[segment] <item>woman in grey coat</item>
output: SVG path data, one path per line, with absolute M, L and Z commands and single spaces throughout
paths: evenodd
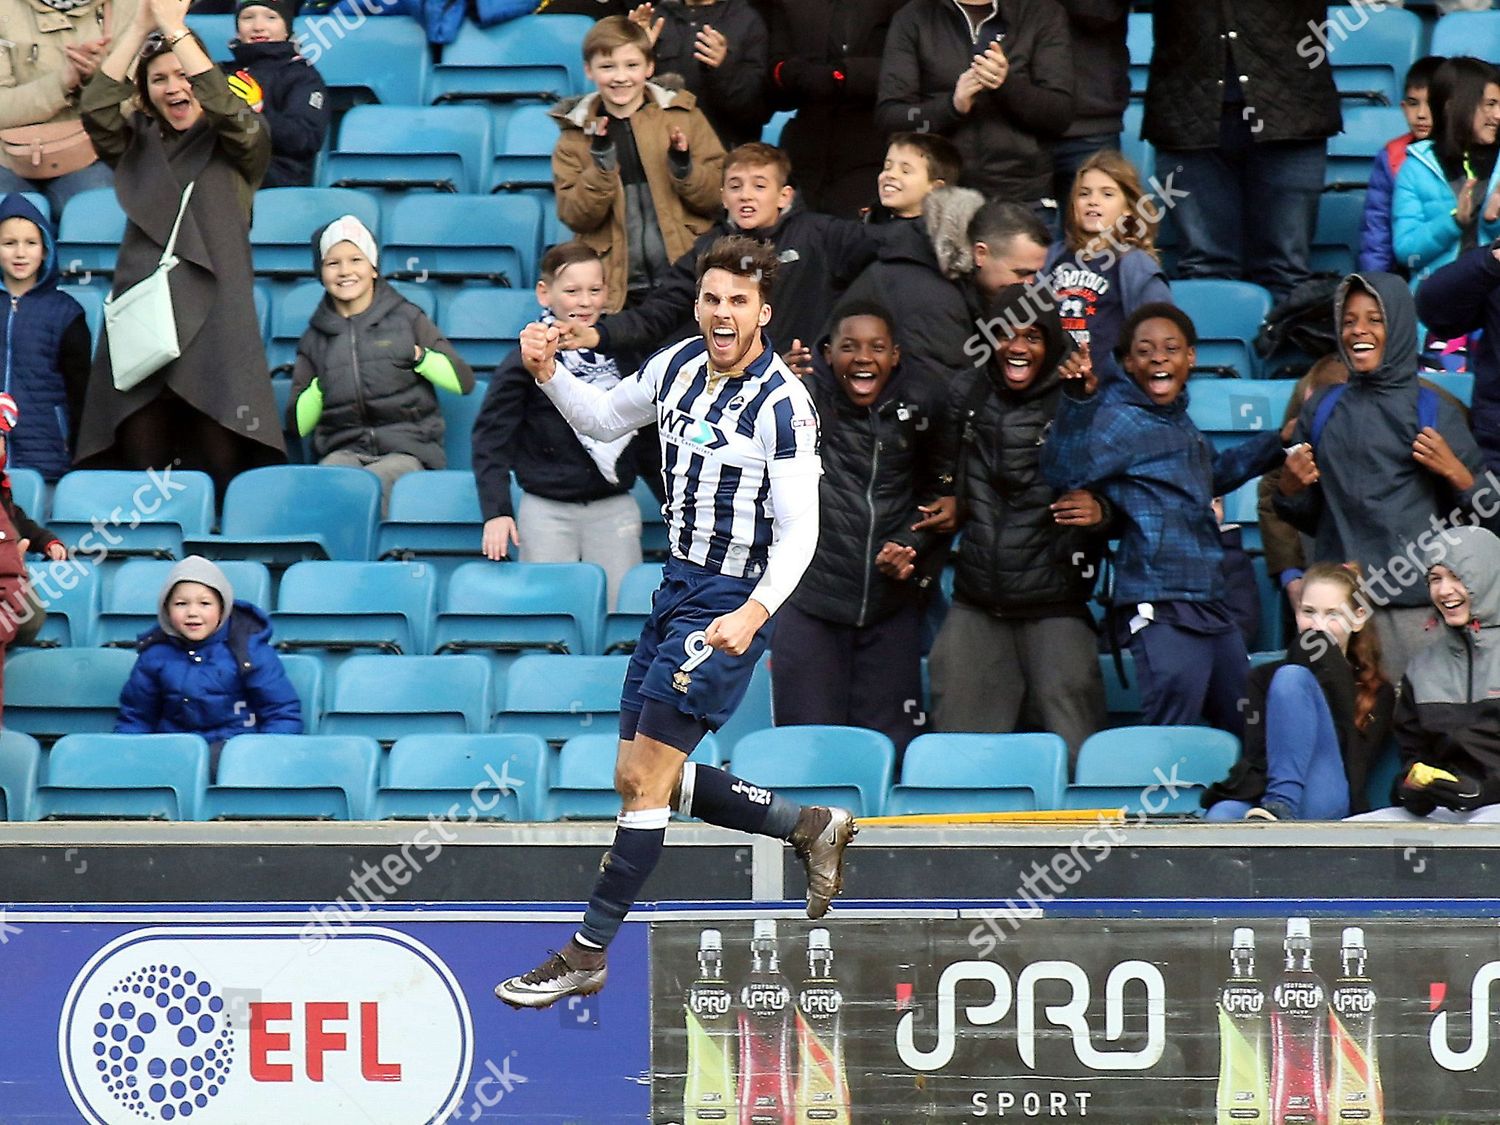
M 270 136 L 257 115 L 233 93 L 195 35 L 185 28 L 187 0 L 149 0 L 117 35 L 112 52 L 84 90 L 81 103 L 84 124 L 101 158 L 115 169 L 117 195 L 128 220 L 113 280 L 116 295 L 153 273 L 169 236 L 185 186 L 195 184 L 174 250 L 180 261 L 169 277 L 181 356 L 125 393 L 114 388 L 107 338 L 96 351 L 77 441 L 77 462 L 88 467 L 139 469 L 173 463 L 212 474 L 221 494 L 237 471 L 286 459 L 253 301 L 253 276 L 248 238 L 252 197 L 271 159 Z M 134 96 L 138 109 L 127 117 L 119 105 Z M 139 52 L 134 84 L 125 76 Z

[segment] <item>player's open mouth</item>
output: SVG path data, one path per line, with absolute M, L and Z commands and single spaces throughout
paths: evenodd
M 721 349 L 731 347 L 737 339 L 737 332 L 732 328 L 715 328 L 711 334 L 712 341 L 715 346 Z

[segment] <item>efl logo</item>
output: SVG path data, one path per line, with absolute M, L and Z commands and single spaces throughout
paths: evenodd
M 446 966 L 422 944 L 398 932 L 374 927 L 351 927 L 312 947 L 290 926 L 143 928 L 107 945 L 81 970 L 70 989 L 59 1026 L 59 1052 L 64 1079 L 84 1120 L 100 1125 L 176 1122 L 229 1125 L 247 1122 L 357 1121 L 394 1125 L 441 1120 L 453 1110 L 467 1082 L 474 1048 L 470 1014 L 460 989 Z

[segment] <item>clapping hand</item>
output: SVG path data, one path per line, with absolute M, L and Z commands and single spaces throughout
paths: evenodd
M 650 41 L 653 47 L 657 44 L 665 23 L 665 17 L 656 17 L 653 4 L 649 3 L 642 3 L 631 10 L 627 16 L 630 20 L 645 29 L 650 37 Z
M 694 47 L 694 58 L 700 63 L 711 68 L 718 68 L 727 60 L 728 44 L 726 37 L 710 25 L 705 25 L 696 35 Z
M 972 110 L 974 99 L 985 88 L 976 74 L 974 68 L 970 67 L 961 74 L 957 80 L 952 98 L 953 106 L 958 113 L 966 115 Z
M 1008 77 L 1009 62 L 1001 46 L 997 41 L 989 45 L 983 54 L 975 56 L 970 68 L 983 88 L 989 90 L 999 89 Z
M 64 72 L 66 89 L 71 90 L 77 89 L 90 80 L 107 53 L 111 40 L 108 35 L 99 38 L 64 47 L 66 62 Z

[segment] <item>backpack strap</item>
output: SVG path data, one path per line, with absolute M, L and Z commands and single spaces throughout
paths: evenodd
M 1432 387 L 1420 386 L 1418 394 L 1418 423 L 1419 431 L 1426 428 L 1437 429 L 1440 400 L 1438 394 Z
M 1308 439 L 1315 453 L 1321 436 L 1329 417 L 1347 388 L 1347 384 L 1336 384 L 1329 389 L 1320 402 L 1314 414 L 1311 424 Z

